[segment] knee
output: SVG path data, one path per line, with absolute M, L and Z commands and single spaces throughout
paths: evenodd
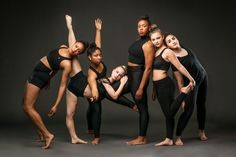
M 74 111 L 70 112 L 67 112 L 66 117 L 67 118 L 71 119 L 72 118 L 74 117 L 75 113 Z
M 33 110 L 33 109 L 34 108 L 29 105 L 25 103 L 23 105 L 23 111 L 26 113 L 28 113 Z

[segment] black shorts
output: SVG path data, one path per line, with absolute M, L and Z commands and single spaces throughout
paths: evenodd
M 82 71 L 81 71 L 75 75 L 73 77 L 72 76 L 70 80 L 67 89 L 68 87 L 68 90 L 78 97 L 83 97 L 84 91 L 88 84 L 87 80 L 87 76 L 84 75 Z
M 51 69 L 50 69 L 46 66 L 40 61 L 41 62 L 37 63 L 33 70 L 33 71 L 31 75 L 28 79 L 28 82 L 32 84 L 33 84 L 41 89 L 45 87 L 49 82 L 51 78 L 50 73 L 51 73 Z

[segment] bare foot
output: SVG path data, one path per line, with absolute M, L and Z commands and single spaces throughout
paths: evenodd
M 79 138 L 75 138 L 77 139 L 71 139 L 71 143 L 74 144 L 87 144 L 87 141 L 85 141 Z
M 146 137 L 140 136 L 139 135 L 136 139 L 126 142 L 126 144 L 131 145 L 143 145 L 147 143 Z
M 208 140 L 208 137 L 206 135 L 204 130 L 200 130 L 199 132 L 199 136 L 200 140 L 204 141 Z
M 91 142 L 94 146 L 95 145 L 99 144 L 100 140 L 100 138 L 96 138 Z
M 165 140 L 159 143 L 155 144 L 155 146 L 172 146 L 173 144 L 173 140 L 168 138 L 165 139 Z
M 42 146 L 43 149 L 48 149 L 49 148 L 52 141 L 54 137 L 54 136 L 55 135 L 51 134 L 47 137 L 45 137 L 45 146 Z
M 177 137 L 175 141 L 175 145 L 179 146 L 183 146 L 184 145 L 180 137 Z
M 137 105 L 134 105 L 132 109 L 133 111 L 138 112 L 138 110 Z
M 94 134 L 94 130 L 88 130 L 87 133 L 90 134 Z
M 191 90 L 191 85 L 186 86 L 181 88 L 181 92 L 186 94 L 190 92 Z
M 37 133 L 39 138 L 35 140 L 38 142 L 44 142 L 45 140 L 42 133 L 38 130 L 37 129 Z

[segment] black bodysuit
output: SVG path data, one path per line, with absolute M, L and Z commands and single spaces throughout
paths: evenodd
M 181 136 L 181 135 L 189 120 L 194 110 L 194 106 L 196 103 L 197 107 L 197 112 L 198 126 L 200 130 L 204 130 L 205 129 L 206 109 L 205 105 L 207 96 L 208 80 L 207 74 L 204 68 L 199 61 L 196 56 L 190 49 L 184 48 L 188 53 L 187 55 L 182 57 L 178 57 L 179 60 L 183 66 L 187 69 L 191 76 L 195 79 L 196 83 L 196 86 L 193 91 L 191 91 L 188 95 L 185 100 L 186 105 L 184 111 L 181 115 L 178 122 L 177 126 L 176 133 L 177 136 Z M 185 76 L 184 79 L 184 86 L 186 86 L 189 82 L 189 81 Z M 178 70 L 174 67 L 172 67 L 173 72 Z

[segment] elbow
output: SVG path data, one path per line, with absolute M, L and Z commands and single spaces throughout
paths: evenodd
M 113 100 L 117 100 L 118 99 L 118 95 L 113 95 L 111 96 Z

